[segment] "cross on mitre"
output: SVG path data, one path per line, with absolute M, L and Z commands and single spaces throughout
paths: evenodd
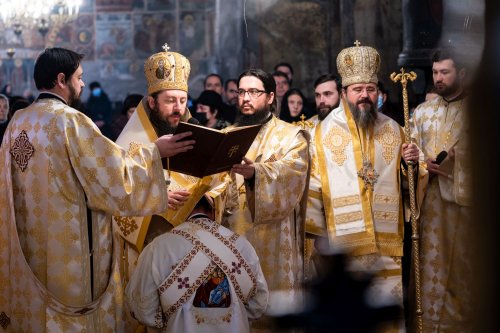
M 166 53 L 167 52 L 168 52 L 170 48 L 166 42 L 162 47 Z
M 354 42 L 354 45 L 359 47 L 361 43 L 357 40 Z

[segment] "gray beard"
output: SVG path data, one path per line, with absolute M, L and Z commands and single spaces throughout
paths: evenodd
M 158 136 L 159 137 L 164 135 L 173 134 L 175 133 L 177 127 L 171 126 L 169 122 L 162 119 L 158 110 L 157 109 L 156 104 L 155 106 L 151 111 L 149 117 L 150 121 Z
M 378 113 L 378 109 L 376 105 L 372 104 L 369 110 L 365 111 L 361 110 L 355 105 L 349 102 L 347 102 L 348 105 L 355 122 L 358 126 L 364 129 L 367 129 L 374 125 L 377 119 Z
M 251 115 L 245 115 L 240 112 L 238 114 L 235 121 L 234 126 L 237 127 L 247 126 L 259 124 L 263 124 L 268 118 L 270 114 L 270 111 L 266 108 L 264 109 L 258 110 L 256 109 L 255 113 Z

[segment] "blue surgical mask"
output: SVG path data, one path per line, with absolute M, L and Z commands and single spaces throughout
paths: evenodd
M 383 97 L 382 95 L 378 95 L 377 106 L 378 109 L 382 108 L 383 104 L 384 104 Z
M 99 97 L 101 94 L 101 90 L 102 92 L 101 88 L 94 88 L 92 91 L 92 95 L 95 97 Z

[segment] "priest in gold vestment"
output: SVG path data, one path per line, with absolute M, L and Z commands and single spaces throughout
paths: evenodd
M 419 151 L 415 144 L 405 145 L 402 130 L 396 122 L 377 111 L 378 79 L 377 75 L 380 63 L 380 56 L 374 48 L 357 45 L 343 50 L 337 56 L 337 67 L 342 79 L 342 96 L 339 106 L 331 111 L 311 131 L 312 174 L 309 192 L 306 227 L 309 232 L 319 236 L 331 251 L 346 252 L 349 256 L 348 270 L 354 272 L 367 272 L 376 274 L 367 294 L 367 301 L 372 305 L 392 303 L 403 305 L 401 258 L 403 254 L 403 214 L 401 192 L 401 157 L 406 161 L 419 161 Z M 405 330 L 401 322 L 383 330 L 392 332 Z
M 148 94 L 139 105 L 119 136 L 116 143 L 129 151 L 132 156 L 138 144 L 147 144 L 153 142 L 160 136 L 174 133 L 176 128 L 180 121 L 189 121 L 190 113 L 186 106 L 188 97 L 188 82 L 190 71 L 190 65 L 189 60 L 179 53 L 169 51 L 169 47 L 165 44 L 164 51 L 154 54 L 145 61 L 144 70 L 148 85 Z M 215 201 L 216 216 L 215 220 L 220 223 L 222 214 L 222 205 L 226 173 L 199 178 L 165 170 L 163 188 L 168 189 L 169 209 L 154 215 L 140 216 L 113 216 L 116 229 L 122 238 L 122 270 L 126 282 L 135 268 L 139 254 L 145 245 L 156 236 L 169 230 L 184 222 L 195 205 L 206 192 Z
M 422 303 L 424 332 L 470 332 L 470 290 L 468 283 L 472 274 L 466 246 L 472 243 L 466 239 L 471 232 L 469 227 L 470 209 L 470 167 L 467 158 L 466 116 L 463 82 L 465 74 L 465 70 L 454 54 L 449 50 L 443 49 L 436 52 L 433 58 L 433 77 L 435 88 L 439 96 L 420 105 L 414 110 L 412 133 L 413 140 L 423 151 L 430 176 L 429 185 L 422 205 L 420 223 L 421 231 Z
M 124 307 L 123 287 L 119 270 L 118 243 L 112 230 L 111 215 L 118 213 L 133 215 L 150 214 L 163 211 L 167 208 L 167 192 L 163 186 L 161 159 L 189 149 L 194 141 L 175 142 L 185 136 L 165 136 L 150 144 L 138 145 L 134 153 L 140 158 L 132 159 L 128 152 L 103 136 L 96 125 L 88 117 L 68 105 L 78 99 L 84 86 L 80 62 L 83 56 L 67 49 L 53 48 L 44 51 L 36 60 L 33 79 L 41 93 L 36 101 L 26 109 L 16 112 L 6 131 L 0 153 L 0 204 L 2 208 L 0 214 L 0 332 L 123 332 L 127 330 L 124 321 Z
M 309 155 L 306 134 L 298 127 L 282 121 L 273 116 L 271 111 L 275 104 L 275 95 L 276 85 L 272 75 L 259 69 L 252 69 L 242 73 L 239 78 L 238 88 L 240 114 L 234 125 L 241 126 L 259 123 L 263 125 L 246 155 L 242 164 L 234 165 L 232 169 L 232 181 L 228 187 L 226 214 L 223 223 L 236 233 L 246 236 L 257 252 L 270 292 L 269 310 L 275 310 L 292 305 L 302 305 L 300 286 L 303 276 L 303 245 L 306 183 L 308 178 Z M 253 329 L 273 329 L 265 319 L 252 323 Z

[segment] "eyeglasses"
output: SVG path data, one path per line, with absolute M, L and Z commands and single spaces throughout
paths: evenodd
M 248 93 L 250 97 L 250 98 L 254 99 L 260 97 L 263 93 L 267 93 L 266 92 L 265 90 L 252 89 L 246 90 L 242 89 L 238 89 L 238 95 L 240 98 L 244 98 L 245 94 Z

